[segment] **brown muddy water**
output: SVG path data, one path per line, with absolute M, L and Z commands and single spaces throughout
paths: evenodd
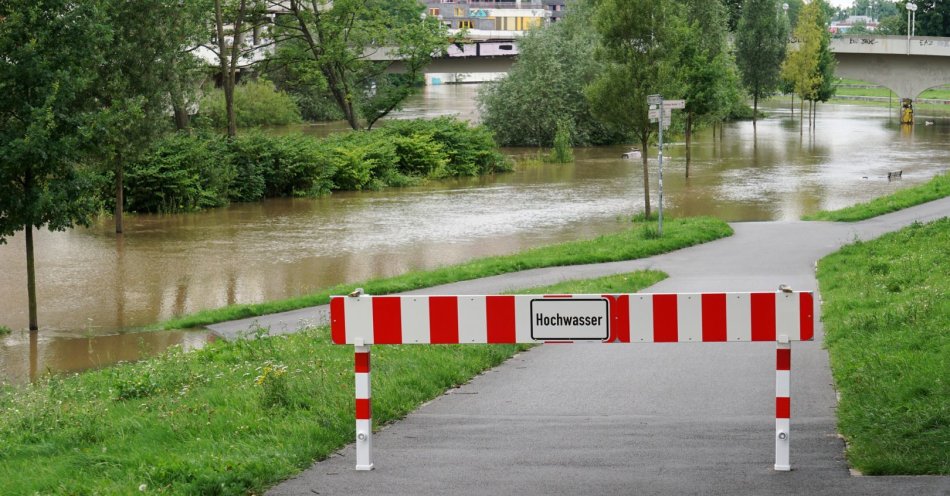
M 92 227 L 56 233 L 36 232 L 36 255 L 40 332 L 33 340 L 27 331 L 26 277 L 23 235 L 16 236 L 0 247 L 0 324 L 15 330 L 0 339 L 0 382 L 23 382 L 47 373 L 75 371 L 139 358 L 176 345 L 194 349 L 214 338 L 204 331 L 138 333 L 134 330 L 177 315 L 238 303 L 253 303 L 301 295 L 329 285 L 387 276 L 621 230 L 629 216 L 643 208 L 640 162 L 620 159 L 624 147 L 575 149 L 575 164 L 523 166 L 512 173 L 480 178 L 435 182 L 418 187 L 371 192 L 341 193 L 318 199 L 277 199 L 191 214 L 128 216 L 125 236 L 115 237 L 111 218 L 103 218 Z M 690 177 L 686 179 L 683 143 L 671 143 L 664 159 L 665 214 L 675 216 L 714 215 L 730 221 L 795 220 L 803 214 L 850 205 L 923 182 L 948 169 L 950 162 L 950 118 L 934 116 L 935 125 L 901 129 L 887 108 L 822 105 L 818 113 L 817 132 L 799 137 L 798 120 L 779 107 L 754 130 L 750 121 L 726 125 L 722 141 L 705 131 L 695 137 Z M 401 118 L 455 114 L 475 121 L 474 86 L 435 86 L 409 103 Z M 306 132 L 322 135 L 342 128 L 337 124 L 305 127 Z M 892 170 L 903 170 L 902 180 L 889 182 L 885 175 Z M 509 149 L 511 155 L 535 154 L 535 150 Z M 657 192 L 655 168 L 651 190 Z

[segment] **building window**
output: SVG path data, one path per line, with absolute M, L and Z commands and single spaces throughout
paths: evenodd
M 461 29 L 474 29 L 474 21 L 468 20 L 460 20 L 458 23 L 458 28 Z
M 439 16 L 440 14 L 440 8 L 430 8 L 428 11 L 429 15 L 432 16 Z
M 456 7 L 455 10 L 455 17 L 464 17 L 466 14 L 466 9 L 461 7 Z

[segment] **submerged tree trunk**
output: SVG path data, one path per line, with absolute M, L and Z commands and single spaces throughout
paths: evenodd
M 114 209 L 115 225 L 115 231 L 118 235 L 124 232 L 123 219 L 124 193 L 124 174 L 121 153 L 116 157 L 115 172 L 115 205 Z
M 38 330 L 37 306 L 34 255 L 33 226 L 28 223 L 25 226 L 25 241 L 26 245 L 28 298 L 29 328 L 30 332 Z
M 692 112 L 688 112 L 687 115 L 685 130 L 686 152 L 686 166 L 685 175 L 688 179 L 689 175 L 689 169 L 691 161 L 691 140 L 692 122 L 693 116 Z
M 756 127 L 757 117 L 757 109 L 758 95 L 757 93 L 753 95 L 753 103 L 754 101 L 753 110 L 753 116 L 752 120 L 754 129 Z
M 790 103 L 791 117 L 794 118 L 794 93 L 795 92 L 791 93 L 791 99 Z
M 649 175 L 648 143 L 649 133 L 641 141 L 643 177 L 644 193 L 644 203 L 645 207 L 644 209 L 645 217 L 649 220 L 651 213 Z
M 805 118 L 804 109 L 804 98 L 800 98 L 800 139 L 803 135 L 803 126 Z

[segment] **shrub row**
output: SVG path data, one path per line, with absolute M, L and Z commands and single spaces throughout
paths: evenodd
M 396 121 L 378 130 L 346 133 L 320 139 L 299 134 L 272 136 L 259 131 L 246 133 L 233 140 L 206 133 L 170 135 L 158 141 L 142 159 L 130 166 L 125 183 L 127 211 L 146 212 L 167 212 L 190 211 L 223 206 L 233 201 L 240 202 L 257 201 L 267 197 L 298 196 L 317 196 L 336 190 L 358 190 L 417 184 L 426 179 L 486 174 L 511 170 L 509 162 L 498 150 L 491 133 L 483 127 L 471 127 L 465 122 L 450 118 Z

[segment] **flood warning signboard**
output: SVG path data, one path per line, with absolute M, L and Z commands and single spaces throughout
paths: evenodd
M 548 341 L 563 340 L 567 341 L 588 340 L 604 341 L 609 337 L 609 302 L 605 299 L 587 299 L 553 298 L 551 299 L 532 299 L 530 303 L 531 335 L 532 339 L 540 341 Z

